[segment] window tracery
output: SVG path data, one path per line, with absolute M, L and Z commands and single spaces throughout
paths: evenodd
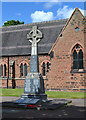
M 82 47 L 78 44 L 76 45 L 75 46 L 72 51 L 73 57 L 73 68 L 72 66 L 73 70 L 75 69 L 80 70 L 78 69 L 83 69 L 84 68 L 83 65 L 83 51 Z

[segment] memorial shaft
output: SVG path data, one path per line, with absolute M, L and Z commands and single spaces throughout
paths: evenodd
M 39 93 L 43 93 L 44 91 L 44 82 L 40 73 L 39 74 L 39 69 L 38 56 L 37 45 L 41 38 L 42 38 L 42 34 L 37 28 L 37 26 L 33 26 L 32 31 L 30 31 L 30 32 L 27 36 L 28 41 L 29 39 L 29 43 L 30 41 L 32 45 L 31 54 L 31 59 L 30 68 L 30 72 L 27 76 L 25 81 L 25 85 L 24 92 L 27 93 L 31 94 L 34 93 L 32 94 Z
M 38 57 L 37 44 L 40 40 L 42 38 L 42 34 L 37 28 L 37 26 L 33 26 L 32 31 L 29 31 L 31 32 L 27 35 L 27 39 L 31 42 L 32 46 L 31 53 L 31 57 L 30 70 L 31 73 L 38 72 L 39 72 L 38 61 Z
M 31 57 L 30 70 L 31 73 L 38 72 L 39 72 L 38 62 L 37 49 L 37 45 L 36 38 L 33 38 L 32 47 L 31 53 Z

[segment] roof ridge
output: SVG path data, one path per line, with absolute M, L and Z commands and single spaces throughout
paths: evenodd
M 41 24 L 48 23 L 52 23 L 62 21 L 66 21 L 68 19 L 60 19 L 58 20 L 53 20 L 47 21 L 37 22 L 25 24 L 12 25 L 10 26 L 0 27 L 1 28 L 3 29 L 16 27 L 26 26 L 29 25 L 29 26 L 32 25 Z

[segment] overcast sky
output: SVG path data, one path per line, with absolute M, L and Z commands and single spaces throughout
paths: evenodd
M 2 2 L 2 23 L 0 25 L 1 27 L 5 21 L 14 20 L 24 21 L 25 24 L 36 22 L 45 21 L 53 20 L 64 19 L 69 18 L 76 7 L 78 7 L 84 15 L 84 8 L 85 10 L 84 3 L 85 2 Z

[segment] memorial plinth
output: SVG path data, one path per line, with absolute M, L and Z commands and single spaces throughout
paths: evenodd
M 42 37 L 42 33 L 37 29 L 37 26 L 33 26 L 32 31 L 31 30 L 29 34 L 27 34 L 27 39 L 30 40 L 28 41 L 32 43 L 31 57 L 30 70 L 30 74 L 29 72 L 25 80 L 24 90 L 24 94 L 21 95 L 21 98 L 16 101 L 15 102 L 15 103 L 22 104 L 37 104 L 39 102 L 41 105 L 42 101 L 46 101 L 47 99 L 47 95 L 45 93 L 44 85 L 44 81 L 42 76 L 39 72 L 39 68 L 38 57 L 37 45 L 39 41 L 40 41 Z

